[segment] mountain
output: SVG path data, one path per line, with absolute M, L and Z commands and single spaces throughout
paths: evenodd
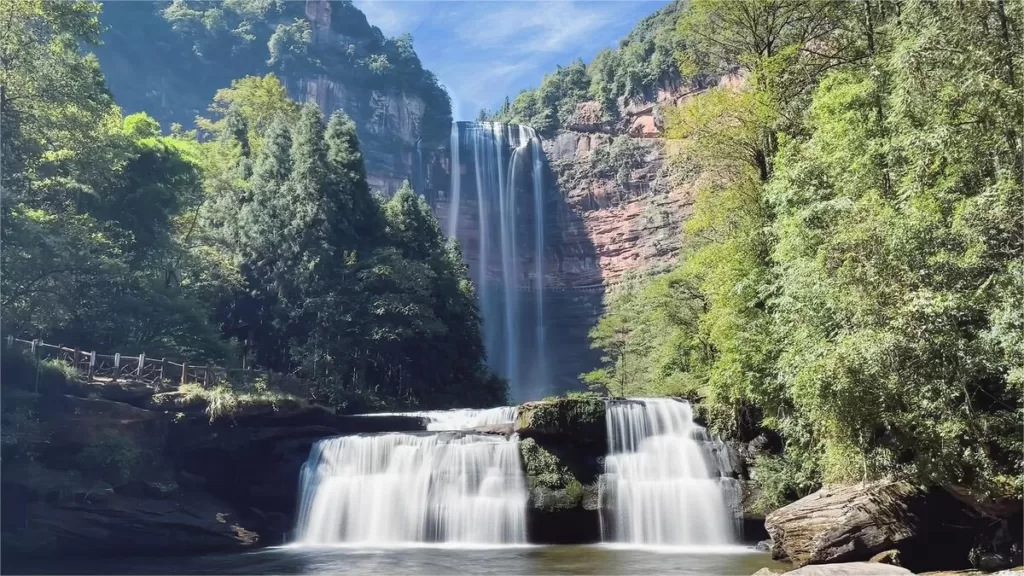
M 429 152 L 446 144 L 451 120 L 450 99 L 433 74 L 422 67 L 409 35 L 387 39 L 351 2 L 262 0 L 191 1 L 177 0 L 173 2 L 105 2 L 101 19 L 107 28 L 97 52 L 111 91 L 126 112 L 147 111 L 167 129 L 175 122 L 189 129 L 198 115 L 204 115 L 218 89 L 230 86 L 232 80 L 246 76 L 273 73 L 282 79 L 295 99 L 317 101 L 326 114 L 343 108 L 356 123 L 372 187 L 390 196 L 406 178 L 422 189 L 439 159 Z

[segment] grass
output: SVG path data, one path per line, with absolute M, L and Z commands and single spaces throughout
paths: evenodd
M 251 391 L 239 391 L 232 388 L 227 383 L 221 383 L 211 388 L 206 388 L 196 383 L 188 383 L 179 387 L 175 402 L 180 405 L 187 405 L 196 402 L 202 402 L 206 404 L 205 412 L 209 417 L 211 422 L 221 418 L 233 418 L 248 408 L 268 406 L 276 411 L 285 403 L 305 403 L 301 399 L 295 396 L 271 390 L 265 386 L 256 384 Z
M 80 371 L 75 367 L 59 359 L 45 359 L 40 361 L 39 367 L 41 375 L 46 374 L 52 377 L 63 378 L 68 381 L 80 379 L 81 375 Z

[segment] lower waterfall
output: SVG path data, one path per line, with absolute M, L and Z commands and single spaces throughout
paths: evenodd
M 366 414 L 360 416 L 404 416 L 426 418 L 428 431 L 442 431 L 465 430 L 477 427 L 514 423 L 517 415 L 517 406 L 504 406 L 489 409 L 463 409 L 437 410 L 414 412 L 397 412 Z
M 711 446 L 703 428 L 694 423 L 690 403 L 669 399 L 633 399 L 621 401 L 608 401 L 606 421 L 609 452 L 605 461 L 606 477 L 600 492 L 601 527 L 603 541 L 636 545 L 685 546 L 721 546 L 735 542 L 734 516 L 727 503 L 728 496 L 734 493 L 732 479 L 725 479 L 729 459 L 720 457 L 720 446 Z
M 526 540 L 526 506 L 528 495 L 516 438 L 458 432 L 434 433 L 388 433 L 372 435 L 339 437 L 320 441 L 313 446 L 300 475 L 300 497 L 296 530 L 297 542 L 305 545 L 354 544 L 373 546 L 390 546 L 415 543 L 437 543 L 479 545 L 525 544 Z

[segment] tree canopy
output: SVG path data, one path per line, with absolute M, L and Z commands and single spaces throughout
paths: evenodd
M 99 5 L 90 2 L 19 0 L 0 7 L 0 60 L 3 64 L 0 103 L 3 124 L 2 311 L 5 333 L 103 351 L 142 352 L 233 366 L 243 362 L 305 379 L 318 399 L 350 411 L 389 406 L 491 406 L 505 401 L 505 384 L 486 369 L 475 298 L 457 247 L 447 242 L 426 203 L 406 186 L 389 202 L 371 194 L 354 121 L 338 111 L 325 121 L 317 105 L 294 103 L 276 75 L 243 77 L 217 92 L 197 131 L 175 128 L 165 137 L 158 122 L 143 112 L 124 116 L 109 94 L 95 56 L 83 53 L 97 38 Z M 215 7 L 192 15 L 192 3 L 175 2 L 167 9 L 176 24 L 221 29 Z M 411 40 L 395 40 L 396 61 L 412 67 Z M 238 10 L 248 4 L 227 2 L 224 9 Z
M 606 355 L 606 366 L 583 377 L 595 387 L 616 394 L 673 394 L 698 399 L 714 429 L 741 436 L 763 428 L 782 435 L 784 452 L 762 458 L 756 470 L 765 509 L 809 492 L 821 484 L 892 476 L 971 487 L 992 495 L 1021 497 L 1022 342 L 1024 338 L 1021 259 L 1024 255 L 1022 171 L 1021 6 L 1019 2 L 938 3 L 922 1 L 694 0 L 676 26 L 687 51 L 680 60 L 710 75 L 732 67 L 747 71 L 743 87 L 709 89 L 667 112 L 670 135 L 680 143 L 676 161 L 695 173 L 698 190 L 693 216 L 686 224 L 680 265 L 667 275 L 645 279 L 615 295 L 591 339 Z

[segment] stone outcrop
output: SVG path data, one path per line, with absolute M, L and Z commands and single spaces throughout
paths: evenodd
M 293 400 L 250 404 L 212 420 L 203 399 L 179 402 L 174 393 L 162 393 L 163 400 L 153 401 L 156 391 L 123 384 L 110 385 L 70 383 L 37 393 L 5 384 L 2 429 L 4 435 L 0 495 L 2 558 L 10 561 L 59 552 L 71 556 L 122 553 L 128 548 L 134 554 L 189 554 L 283 543 L 292 529 L 299 472 L 313 442 L 328 436 L 386 431 L 424 431 L 427 425 L 423 418 L 392 416 L 373 417 L 339 416 L 321 407 Z
M 977 521 L 960 503 L 941 490 L 928 491 L 906 482 L 882 481 L 826 488 L 771 513 L 766 518 L 766 528 L 772 540 L 773 558 L 789 560 L 798 566 L 866 560 L 884 551 L 897 551 L 902 565 L 917 570 L 935 566 L 957 566 L 966 562 Z

